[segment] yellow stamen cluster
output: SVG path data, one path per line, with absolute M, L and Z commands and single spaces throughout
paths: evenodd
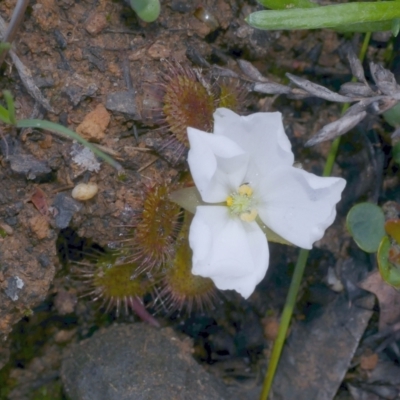
M 239 187 L 237 192 L 232 193 L 231 195 L 227 197 L 226 202 L 227 206 L 232 214 L 239 216 L 241 220 L 247 222 L 251 222 L 255 220 L 258 214 L 257 210 L 254 207 L 253 190 L 248 184 L 244 184 Z

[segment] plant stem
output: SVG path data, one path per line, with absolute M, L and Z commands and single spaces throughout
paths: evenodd
M 263 400 L 267 399 L 273 380 L 285 339 L 290 322 L 294 307 L 296 303 L 297 296 L 308 257 L 309 251 L 301 248 L 297 261 L 288 294 L 282 314 L 277 338 L 274 343 L 272 352 L 264 382 L 260 399 Z
M 20 25 L 24 17 L 25 11 L 29 3 L 29 0 L 18 0 L 13 12 L 11 20 L 9 24 L 5 33 L 2 41 L 11 44 L 15 38 Z M 0 52 L 0 68 L 8 52 L 7 47 Z
M 302 278 L 305 268 L 309 252 L 309 251 L 301 248 L 297 261 L 289 290 L 282 314 L 278 334 L 273 346 L 272 352 L 267 371 L 263 384 L 260 400 L 265 400 L 268 398 L 278 364 L 289 326 Z M 333 168 L 334 162 L 339 148 L 340 140 L 340 136 L 333 141 L 324 167 L 323 176 L 330 176 Z M 367 33 L 365 36 L 362 47 L 360 51 L 359 58 L 362 62 L 365 57 L 371 35 L 371 33 Z M 347 103 L 343 105 L 342 114 L 346 111 L 350 104 Z
M 340 136 L 333 141 L 326 161 L 323 172 L 323 176 L 326 177 L 331 175 L 335 159 L 339 148 L 340 142 Z M 359 58 L 361 62 L 364 60 L 370 39 L 371 35 L 371 31 L 365 34 L 363 43 L 359 54 Z M 342 110 L 341 114 L 344 114 L 349 107 L 349 102 L 342 105 Z M 356 77 L 352 77 L 352 81 L 356 81 Z

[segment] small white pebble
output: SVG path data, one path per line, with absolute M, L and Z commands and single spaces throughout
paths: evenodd
M 24 287 L 24 283 L 22 279 L 17 276 L 15 276 L 16 286 L 18 289 L 22 289 Z
M 98 187 L 96 183 L 81 183 L 74 187 L 72 191 L 72 197 L 77 200 L 81 201 L 85 201 L 90 199 L 94 197 L 97 193 L 98 191 Z

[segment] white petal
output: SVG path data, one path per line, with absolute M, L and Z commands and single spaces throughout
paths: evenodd
M 242 150 L 238 145 L 228 138 L 211 134 L 192 128 L 188 128 L 188 136 L 190 144 L 190 149 L 188 159 L 190 170 L 196 186 L 204 202 L 215 203 L 225 201 L 228 195 L 237 189 L 244 181 L 250 156 Z
M 255 163 L 258 171 L 263 173 L 274 170 L 276 168 L 287 166 L 292 166 L 294 162 L 294 156 L 291 150 L 291 145 L 283 127 L 281 113 L 277 112 L 271 113 L 255 113 L 248 116 L 239 116 L 229 109 L 223 108 L 218 108 L 214 114 L 214 135 L 227 137 L 239 145 L 245 151 L 251 154 L 251 161 Z M 248 180 L 251 184 L 252 176 L 249 176 Z
M 333 223 L 336 215 L 336 204 L 341 200 L 341 194 L 347 182 L 343 178 L 319 177 L 303 170 L 292 167 L 286 167 L 275 171 L 271 174 L 266 176 L 262 186 L 256 189 L 261 191 L 262 204 L 258 210 L 260 217 L 265 224 L 275 232 L 293 244 L 306 249 L 311 249 L 314 242 L 322 238 L 326 229 Z
M 249 297 L 254 290 L 256 285 L 263 279 L 268 268 L 269 256 L 268 244 L 264 234 L 255 222 L 250 223 L 241 221 L 239 217 L 232 217 L 226 207 L 220 206 L 198 206 L 190 228 L 189 241 L 193 254 L 193 261 L 192 274 L 211 278 L 215 284 L 217 288 L 224 290 L 230 289 L 238 292 L 245 298 Z

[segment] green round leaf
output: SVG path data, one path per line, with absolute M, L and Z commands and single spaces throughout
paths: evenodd
M 160 4 L 159 0 L 130 0 L 130 4 L 132 8 L 137 14 L 139 18 L 146 22 L 154 22 L 158 17 L 160 13 Z
M 391 263 L 391 256 L 395 259 L 399 258 L 400 252 L 396 247 L 392 245 L 388 236 L 385 236 L 382 240 L 379 247 L 377 256 L 379 271 L 381 275 L 383 280 L 390 285 L 398 289 L 400 288 L 400 266 L 395 263 Z M 390 254 L 395 253 L 397 254 Z
M 361 203 L 351 208 L 348 214 L 346 222 L 348 230 L 359 247 L 363 250 L 370 253 L 376 252 L 382 239 L 385 235 L 384 225 L 385 219 L 382 209 L 376 205 L 371 203 Z

